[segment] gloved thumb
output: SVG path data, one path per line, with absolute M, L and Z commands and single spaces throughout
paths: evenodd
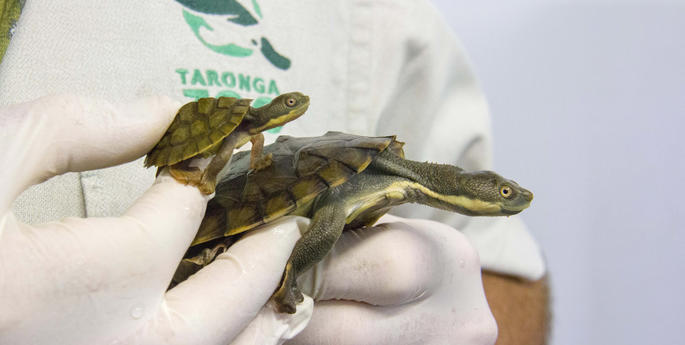
M 294 335 L 304 328 L 311 316 L 313 303 L 305 301 L 297 306 L 298 314 L 277 314 L 270 305 L 265 305 L 279 284 L 286 263 L 295 244 L 300 237 L 300 233 L 308 228 L 309 220 L 301 217 L 286 217 L 259 229 L 252 231 L 230 247 L 213 262 L 169 291 L 166 296 L 166 308 L 181 322 L 173 326 L 181 343 L 201 343 L 210 344 L 237 341 L 241 344 L 275 344 Z
M 104 100 L 71 95 L 61 95 L 41 98 L 30 102 L 13 105 L 0 109 L 0 124 L 9 135 L 0 137 L 0 181 L 0 212 L 6 211 L 13 200 L 30 185 L 39 183 L 51 177 L 71 171 L 82 171 L 112 166 L 136 159 L 151 149 L 163 134 L 174 116 L 179 103 L 167 97 L 151 97 L 125 103 L 116 104 Z

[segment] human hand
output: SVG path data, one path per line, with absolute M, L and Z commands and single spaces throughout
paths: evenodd
M 488 306 L 482 287 L 480 265 L 477 253 L 460 232 L 446 225 L 432 221 L 407 219 L 386 215 L 373 227 L 344 232 L 327 258 L 298 281 L 303 291 L 317 301 L 312 319 L 308 327 L 288 344 L 356 344 L 494 344 L 497 333 L 497 326 Z
M 118 105 L 99 100 L 70 96 L 45 98 L 0 109 L 0 269 L 0 344 L 176 344 L 277 343 L 303 329 L 311 314 L 311 301 L 299 307 L 295 316 L 278 315 L 265 303 L 277 286 L 289 255 L 299 235 L 300 222 L 282 222 L 268 229 L 256 231 L 235 244 L 215 262 L 170 291 L 166 290 L 177 265 L 194 236 L 204 213 L 207 199 L 194 187 L 182 185 L 163 173 L 143 196 L 120 218 L 71 218 L 34 226 L 19 222 L 11 212 L 12 201 L 25 189 L 62 173 L 107 167 L 133 160 L 145 154 L 162 135 L 180 105 L 166 98 L 149 98 L 130 104 Z

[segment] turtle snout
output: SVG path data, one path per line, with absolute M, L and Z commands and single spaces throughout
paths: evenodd
M 531 202 L 532 202 L 533 198 L 534 198 L 534 194 L 530 191 L 523 189 L 521 193 L 521 194 L 526 201 Z

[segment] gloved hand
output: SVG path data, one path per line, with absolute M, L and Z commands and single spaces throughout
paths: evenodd
M 25 189 L 58 174 L 106 167 L 130 161 L 145 154 L 161 136 L 172 119 L 179 104 L 165 98 L 152 98 L 125 105 L 117 105 L 98 100 L 69 96 L 45 98 L 0 109 L 0 344 L 226 344 L 233 341 L 240 343 L 274 344 L 294 335 L 305 326 L 311 315 L 312 301 L 300 306 L 294 316 L 277 314 L 266 302 L 277 286 L 289 255 L 304 223 L 286 221 L 244 237 L 213 263 L 170 291 L 166 290 L 176 266 L 194 236 L 203 215 L 207 200 L 196 188 L 182 185 L 163 173 L 143 196 L 120 218 L 71 218 L 34 226 L 20 223 L 11 212 L 12 201 Z
M 384 344 L 451 344 L 473 345 L 494 344 L 497 333 L 497 327 L 484 295 L 478 255 L 462 234 L 453 228 L 433 221 L 407 219 L 386 215 L 373 227 L 344 232 L 329 256 L 297 281 L 304 292 L 317 300 L 312 320 L 305 330 L 287 344 L 347 345 Z

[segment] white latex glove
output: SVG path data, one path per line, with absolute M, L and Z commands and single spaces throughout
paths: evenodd
M 277 314 L 265 303 L 278 285 L 287 259 L 304 223 L 286 221 L 250 234 L 233 246 L 215 262 L 170 291 L 166 290 L 176 266 L 192 239 L 204 213 L 207 199 L 196 188 L 182 185 L 165 174 L 120 218 L 71 218 L 36 226 L 19 223 L 10 210 L 13 200 L 25 189 L 58 174 L 107 167 L 136 159 L 146 153 L 161 136 L 172 119 L 179 105 L 167 98 L 152 98 L 125 105 L 115 105 L 104 101 L 70 96 L 45 98 L 0 109 L 0 344 L 226 344 L 236 340 L 241 344 L 276 344 L 295 334 L 305 326 L 311 314 L 311 300 L 300 306 L 295 316 Z
M 344 233 L 329 256 L 299 280 L 301 289 L 317 301 L 313 317 L 307 328 L 288 344 L 346 345 L 383 344 L 449 344 L 472 345 L 494 344 L 498 328 L 486 302 L 481 279 L 481 269 L 477 253 L 460 232 L 446 225 L 432 221 L 407 219 L 385 215 L 377 226 Z

